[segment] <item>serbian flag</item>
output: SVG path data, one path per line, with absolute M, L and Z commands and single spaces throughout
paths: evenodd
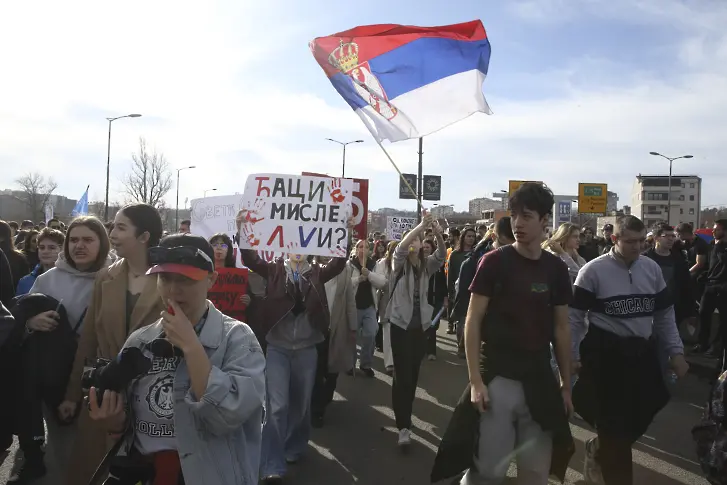
M 481 89 L 487 73 L 491 50 L 484 26 L 480 20 L 460 24 L 437 27 L 424 27 L 393 25 L 361 26 L 326 37 L 319 37 L 310 42 L 312 53 L 337 91 L 355 111 L 378 141 L 388 140 L 393 142 L 425 136 L 478 112 L 492 114 Z

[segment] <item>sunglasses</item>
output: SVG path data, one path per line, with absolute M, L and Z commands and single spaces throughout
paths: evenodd
M 158 246 L 149 248 L 148 253 L 149 265 L 158 265 L 167 263 L 187 265 L 214 272 L 214 264 L 211 258 L 200 249 L 190 246 L 183 246 L 170 248 Z

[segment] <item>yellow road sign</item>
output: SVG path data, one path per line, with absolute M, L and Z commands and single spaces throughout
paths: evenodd
M 608 197 L 607 184 L 587 183 L 579 183 L 578 200 L 578 213 L 606 213 Z
M 511 196 L 519 187 L 525 183 L 529 182 L 541 184 L 542 186 L 543 182 L 541 181 L 528 181 L 514 180 L 510 180 L 508 185 L 509 189 L 508 196 Z

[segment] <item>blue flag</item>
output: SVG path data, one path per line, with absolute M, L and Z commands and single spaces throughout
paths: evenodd
M 71 213 L 72 217 L 88 215 L 88 191 L 90 186 L 86 186 L 88 187 L 82 196 L 78 201 L 75 207 Z

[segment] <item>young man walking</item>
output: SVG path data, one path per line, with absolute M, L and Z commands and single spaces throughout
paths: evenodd
M 572 297 L 571 282 L 566 265 L 556 256 L 541 249 L 542 237 L 554 204 L 553 194 L 538 183 L 524 183 L 510 198 L 515 244 L 494 249 L 482 257 L 470 288 L 471 295 L 465 328 L 465 346 L 471 389 L 471 402 L 479 412 L 479 442 L 473 464 L 461 481 L 461 485 L 493 485 L 503 483 L 513 453 L 517 463 L 518 483 L 530 485 L 546 485 L 551 472 L 563 479 L 573 448 L 573 442 L 568 423 L 568 416 L 572 410 L 570 387 L 570 328 L 568 322 L 568 306 Z M 551 369 L 550 343 L 554 340 L 561 380 L 560 384 Z M 484 340 L 484 350 L 481 362 L 481 345 Z
M 698 312 L 690 275 L 690 266 L 680 251 L 675 250 L 676 234 L 673 227 L 664 223 L 660 223 L 655 226 L 653 231 L 655 243 L 655 247 L 646 251 L 644 255 L 655 261 L 660 267 L 674 308 L 677 325 L 682 324 L 696 330 L 697 316 Z
M 575 282 L 574 299 L 570 312 L 574 368 L 579 370 L 579 378 L 575 385 L 573 397 L 575 409 L 588 423 L 596 428 L 598 436 L 586 443 L 586 463 L 584 474 L 587 481 L 609 485 L 633 485 L 632 445 L 645 432 L 655 416 L 666 404 L 669 398 L 658 357 L 659 352 L 667 353 L 672 368 L 678 377 L 683 377 L 689 369 L 683 354 L 683 345 L 677 330 L 672 302 L 659 264 L 640 253 L 646 238 L 646 231 L 643 222 L 634 216 L 625 216 L 617 222 L 613 247 L 610 252 L 588 263 L 581 269 Z

